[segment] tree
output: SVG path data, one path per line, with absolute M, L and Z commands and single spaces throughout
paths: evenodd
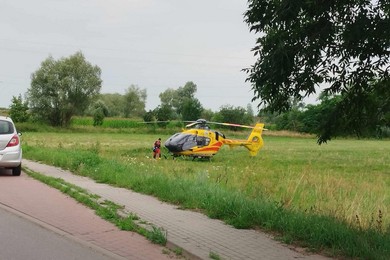
M 249 102 L 247 105 L 247 109 L 246 110 L 248 115 L 252 117 L 254 117 L 254 112 L 251 104 Z
M 188 98 L 183 100 L 181 111 L 182 119 L 184 121 L 194 121 L 200 118 L 201 114 L 202 114 L 203 108 L 199 100 L 195 98 Z
M 12 104 L 10 106 L 9 115 L 15 123 L 16 122 L 24 122 L 28 121 L 29 117 L 28 108 L 28 103 L 25 101 L 24 103 L 20 94 L 18 97 L 13 96 L 12 100 Z
M 198 99 L 194 96 L 197 90 L 197 85 L 190 81 L 186 83 L 183 87 L 180 87 L 176 90 L 169 88 L 163 92 L 159 95 L 161 102 L 162 106 L 170 106 L 174 112 L 176 118 L 181 117 L 182 120 L 188 120 L 188 113 L 189 105 L 191 104 L 195 106 L 194 109 L 198 109 L 197 105 L 201 105 Z M 183 111 L 185 105 L 187 111 Z M 183 112 L 186 113 L 183 118 Z
M 67 58 L 62 58 L 58 60 L 54 60 L 51 56 L 41 63 L 41 67 L 31 75 L 31 85 L 27 94 L 30 107 L 32 112 L 38 119 L 49 122 L 52 126 L 68 126 L 71 118 L 74 114 L 83 112 L 88 106 L 93 99 L 100 92 L 102 80 L 100 79 L 101 71 L 98 66 L 94 66 L 87 62 L 81 52 L 76 53 Z
M 171 106 L 170 106 L 166 104 L 161 104 L 163 105 L 158 106 L 153 112 L 155 116 L 157 121 L 168 121 L 174 119 L 174 112 Z M 168 124 L 162 122 L 161 125 L 159 122 L 159 125 L 164 126 Z
M 225 105 L 220 108 L 219 112 L 215 114 L 212 120 L 213 121 L 229 123 L 232 123 L 245 125 L 249 125 L 253 123 L 253 116 L 247 113 L 247 110 L 242 107 L 236 107 L 229 105 Z M 235 130 L 238 128 L 234 127 L 229 127 Z
M 390 82 L 381 82 L 380 84 L 376 83 L 369 84 L 367 88 L 369 91 L 362 93 L 360 97 L 347 94 L 337 95 L 327 95 L 326 93 L 320 96 L 321 102 L 318 106 L 321 110 L 320 126 L 319 131 L 319 142 L 330 139 L 331 136 L 342 135 L 354 135 L 358 137 L 362 137 L 375 136 L 380 137 L 384 136 L 383 131 L 387 131 L 390 127 Z M 352 101 L 350 99 L 359 99 Z M 346 114 L 344 111 L 348 111 Z
M 93 125 L 95 126 L 99 126 L 103 125 L 104 118 L 107 116 L 108 116 L 109 112 L 107 107 L 103 101 L 101 100 L 97 100 L 93 105 L 93 109 L 92 113 L 93 115 Z
M 210 109 L 203 109 L 202 113 L 201 114 L 200 118 L 204 119 L 208 121 L 212 121 L 211 120 L 213 117 L 215 113 Z
M 124 97 L 124 115 L 125 117 L 136 116 L 142 117 L 144 115 L 145 111 L 145 106 L 147 95 L 146 89 L 141 89 L 135 85 L 131 85 L 126 91 Z
M 251 30 L 261 35 L 258 39 L 256 45 L 253 50 L 258 59 L 252 67 L 244 70 L 248 73 L 247 81 L 251 82 L 254 93 L 253 101 L 259 99 L 260 105 L 264 105 L 270 112 L 282 112 L 290 109 L 289 97 L 294 97 L 300 101 L 305 97 L 316 92 L 316 87 L 322 86 L 328 94 L 342 94 L 343 101 L 337 104 L 333 116 L 349 118 L 349 128 L 359 132 L 361 119 L 365 109 L 361 104 L 368 102 L 370 97 L 369 93 L 384 84 L 389 88 L 390 24 L 390 2 L 385 0 L 313 1 L 277 0 L 264 1 L 255 0 L 248 0 L 249 7 L 245 15 L 245 19 Z M 330 121 L 323 125 L 322 133 L 319 137 L 319 143 L 325 142 L 337 134 Z
M 150 110 L 144 114 L 143 119 L 146 122 L 151 122 L 155 121 L 155 116 L 153 111 L 151 110 Z
M 99 95 L 99 99 L 103 101 L 107 108 L 109 112 L 107 116 L 116 117 L 123 116 L 125 105 L 125 101 L 122 94 L 117 93 L 104 93 L 106 94 L 101 94 Z
M 324 92 L 319 97 L 321 103 L 315 106 L 309 106 L 304 113 L 304 121 L 305 126 L 311 126 L 312 133 L 316 133 L 321 138 L 329 140 L 331 135 L 327 134 L 331 131 L 333 135 L 347 135 L 346 124 L 347 126 L 348 117 L 342 116 L 335 116 L 339 114 L 337 110 L 341 108 L 340 104 L 342 101 L 341 95 L 330 95 Z M 313 125 L 313 124 L 317 124 L 317 126 Z
M 162 105 L 166 105 L 172 107 L 172 108 L 176 106 L 176 103 L 178 98 L 177 91 L 171 88 L 168 88 L 163 92 L 159 94 L 160 100 Z

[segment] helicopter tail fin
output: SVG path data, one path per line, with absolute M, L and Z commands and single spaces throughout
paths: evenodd
M 262 123 L 257 123 L 250 134 L 247 140 L 239 140 L 225 139 L 224 142 L 225 144 L 229 145 L 230 148 L 233 148 L 237 146 L 243 146 L 248 149 L 251 156 L 256 156 L 258 152 L 263 146 L 264 145 L 262 137 L 262 132 L 264 128 L 264 124 Z
M 264 145 L 262 137 L 262 132 L 264 128 L 264 124 L 262 123 L 257 123 L 249 136 L 247 140 L 247 144 L 243 145 L 249 150 L 251 156 L 256 156 L 258 152 L 263 146 Z

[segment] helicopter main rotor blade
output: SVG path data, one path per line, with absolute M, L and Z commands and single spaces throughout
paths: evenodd
M 230 123 L 226 123 L 214 122 L 209 122 L 207 123 L 214 124 L 227 126 L 231 126 L 245 128 L 253 129 L 255 127 L 253 126 L 243 125 Z
M 251 126 L 238 124 L 230 123 L 214 122 L 210 122 L 203 119 L 199 119 L 195 121 L 183 121 L 188 123 L 190 123 L 186 125 L 186 128 L 192 127 L 192 126 L 200 124 L 199 125 L 213 124 L 227 126 L 238 127 L 243 128 L 247 128 L 251 129 L 255 128 L 255 126 Z
M 188 124 L 185 126 L 186 128 L 191 127 L 199 123 L 197 122 L 193 122 L 189 124 Z
M 162 123 L 166 123 L 175 122 L 173 121 L 149 121 L 147 122 L 143 121 L 139 121 L 136 123 L 145 124 L 149 124 Z

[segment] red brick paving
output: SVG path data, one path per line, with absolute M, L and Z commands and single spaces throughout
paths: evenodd
M 169 255 L 163 254 L 163 247 L 158 245 L 153 244 L 144 237 L 136 233 L 119 230 L 115 225 L 100 218 L 93 211 L 57 190 L 27 176 L 23 172 L 20 177 L 16 177 L 10 176 L 10 172 L 0 168 L 0 203 L 41 221 L 51 226 L 55 227 L 76 238 L 87 242 L 116 254 L 127 259 L 170 259 Z

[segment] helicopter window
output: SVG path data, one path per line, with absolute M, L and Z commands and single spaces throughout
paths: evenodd
M 204 137 L 200 136 L 197 136 L 196 141 L 198 146 L 203 146 L 204 144 L 203 143 Z
M 219 140 L 219 137 L 225 138 L 225 135 L 223 133 L 217 131 L 215 132 L 216 136 L 216 139 Z
M 201 136 L 197 136 L 196 140 L 197 146 L 205 146 L 209 145 L 210 142 L 210 138 L 208 138 Z
M 192 135 L 187 135 L 179 141 L 183 144 L 182 147 L 183 150 L 187 150 L 192 148 L 193 147 L 197 145 L 196 138 L 196 136 Z
M 185 142 L 188 138 L 192 136 L 193 135 L 187 134 L 178 133 L 174 135 L 174 137 L 173 135 L 171 139 L 174 139 L 176 143 L 179 143 L 180 144 Z
M 179 135 L 181 134 L 179 133 L 174 134 L 171 138 L 174 138 L 178 136 Z

